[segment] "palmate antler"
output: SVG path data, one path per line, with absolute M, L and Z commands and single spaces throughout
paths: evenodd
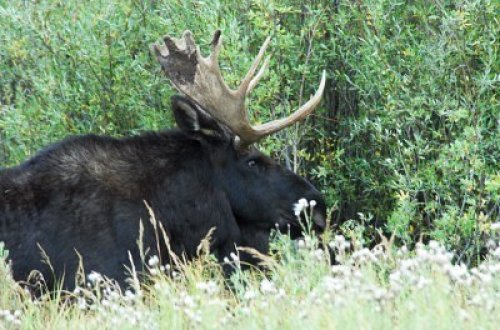
M 169 36 L 164 37 L 164 45 L 153 45 L 153 50 L 165 73 L 177 89 L 206 109 L 210 114 L 230 128 L 240 138 L 243 143 L 248 145 L 258 141 L 268 135 L 283 129 L 302 119 L 312 112 L 319 105 L 325 86 L 325 72 L 323 72 L 319 88 L 311 99 L 288 117 L 276 120 L 260 125 L 254 126 L 250 124 L 245 106 L 245 96 L 251 92 L 262 76 L 269 63 L 269 57 L 266 58 L 260 70 L 256 73 L 258 67 L 270 42 L 270 37 L 266 39 L 248 72 L 237 89 L 233 90 L 227 86 L 222 77 L 218 62 L 218 57 L 222 42 L 221 32 L 217 29 L 211 43 L 212 51 L 208 57 L 202 57 L 199 48 L 196 44 L 190 31 L 185 31 L 180 39 L 173 38 Z

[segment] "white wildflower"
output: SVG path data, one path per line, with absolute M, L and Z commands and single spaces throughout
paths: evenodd
M 294 203 L 294 214 L 297 216 L 299 216 L 306 207 L 308 207 L 308 203 L 306 199 L 305 198 L 301 198 L 295 205 Z
M 212 295 L 218 292 L 219 289 L 216 282 L 214 281 L 209 281 L 205 282 L 200 282 L 196 284 L 196 286 L 198 289 L 207 293 L 210 295 Z
M 331 272 L 335 275 L 340 275 L 346 277 L 350 275 L 351 274 L 351 270 L 348 266 L 342 265 L 334 265 L 332 266 L 331 267 Z
M 240 307 L 240 312 L 244 315 L 250 315 L 251 313 L 251 309 L 247 307 L 242 307 L 241 309 Z
M 299 239 L 297 242 L 297 245 L 299 249 L 301 249 L 305 248 L 306 244 L 304 240 L 303 239 Z
M 84 300 L 86 299 L 81 298 L 77 298 L 77 306 L 78 308 L 83 310 L 86 309 L 87 305 L 86 301 Z
M 15 321 L 16 320 L 15 316 L 9 313 L 5 315 L 4 318 L 6 321 L 11 323 Z
M 340 280 L 340 279 L 328 276 L 323 279 L 323 284 L 326 290 L 332 292 L 337 292 L 341 291 L 344 287 L 346 283 L 344 280 Z
M 403 246 L 397 250 L 396 254 L 398 255 L 396 256 L 406 256 L 408 253 L 408 249 L 405 245 Z
M 459 264 L 461 265 L 449 265 L 446 267 L 446 271 L 452 280 L 457 281 L 459 281 L 465 279 L 469 274 L 467 269 L 465 265 L 463 264 Z
M 148 265 L 151 267 L 155 267 L 157 264 L 158 266 L 159 260 L 158 256 L 155 255 L 151 257 L 148 261 Z
M 440 248 L 440 244 L 436 241 L 435 240 L 431 240 L 428 244 L 429 248 L 436 250 Z
M 280 288 L 278 291 L 277 295 L 275 296 L 278 298 L 284 298 L 286 295 L 286 293 L 284 289 Z
M 180 296 L 178 301 L 177 304 L 182 307 L 185 307 L 185 311 L 194 309 L 196 307 L 196 303 L 193 297 L 188 294 L 188 293 L 184 291 L 180 293 Z
M 344 236 L 342 235 L 336 235 L 335 234 L 334 243 L 338 245 L 342 245 L 346 240 Z
M 386 259 L 387 255 L 385 253 L 384 248 L 380 245 L 376 245 L 372 250 L 372 255 L 378 259 Z
M 272 294 L 276 292 L 277 291 L 275 286 L 273 282 L 272 282 L 267 279 L 263 279 L 260 284 L 260 291 L 264 294 Z
M 423 260 L 427 260 L 429 256 L 429 252 L 423 248 L 419 248 L 417 244 L 416 254 L 419 258 Z
M 470 316 L 465 310 L 461 309 L 459 309 L 459 311 L 458 315 L 460 319 L 460 321 L 465 322 L 463 321 L 468 321 L 470 320 Z
M 328 243 L 328 246 L 332 249 L 334 249 L 341 253 L 343 255 L 347 249 L 348 250 L 350 247 L 350 241 L 346 240 L 344 236 L 342 235 L 336 235 L 334 238 L 334 240 Z
M 486 243 L 485 245 L 488 250 L 492 250 L 496 248 L 497 244 L 495 240 L 490 238 Z
M 500 231 L 500 222 L 494 222 L 496 223 L 492 223 L 490 226 L 491 230 L 494 231 Z
M 94 284 L 103 280 L 103 279 L 102 275 L 94 271 L 92 271 L 88 276 L 88 280 L 92 283 Z
M 322 249 L 317 249 L 311 252 L 312 257 L 318 261 L 322 261 L 323 260 L 324 252 Z
M 253 290 L 249 290 L 245 291 L 245 292 L 243 296 L 243 299 L 248 300 L 250 300 L 256 297 L 257 295 L 257 293 Z
M 415 245 L 416 250 L 420 250 L 425 249 L 425 245 L 423 243 L 419 242 L 418 241 Z
M 353 278 L 358 279 L 362 279 L 363 277 L 363 276 L 362 272 L 358 269 L 357 269 L 353 271 L 352 274 Z
M 386 291 L 382 288 L 374 288 L 373 291 L 373 299 L 377 300 L 381 300 L 386 297 Z
M 389 275 L 389 279 L 391 284 L 396 283 L 401 283 L 401 272 L 399 271 L 395 271 Z
M 416 285 L 417 289 L 422 289 L 432 283 L 432 281 L 426 278 L 421 276 L 421 278 L 420 276 Z
M 453 256 L 451 253 L 447 253 L 443 252 L 445 253 L 438 253 L 433 255 L 429 255 L 428 258 L 431 261 L 437 264 L 442 265 L 446 265 L 450 263 Z
M 375 262 L 378 260 L 377 259 L 373 253 L 368 249 L 364 248 L 360 250 L 353 253 L 351 258 L 356 262 L 359 263 L 371 262 Z
M 494 258 L 500 259 L 500 246 L 498 247 L 491 253 Z
M 488 272 L 493 275 L 500 273 L 500 263 L 495 263 L 488 265 Z M 499 251 L 500 252 L 500 248 Z M 500 253 L 499 254 L 500 257 Z
M 126 290 L 125 293 L 125 297 L 129 299 L 127 300 L 132 300 L 136 298 L 136 296 L 132 291 L 128 290 Z
M 239 261 L 239 256 L 233 252 L 231 252 L 230 255 L 231 259 L 236 262 Z

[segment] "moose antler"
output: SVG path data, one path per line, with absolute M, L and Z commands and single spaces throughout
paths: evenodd
M 268 135 L 283 129 L 302 119 L 312 112 L 319 105 L 325 86 L 325 72 L 323 72 L 319 88 L 311 99 L 288 117 L 276 120 L 260 125 L 254 126 L 250 124 L 245 106 L 245 96 L 251 92 L 263 75 L 269 63 L 270 56 L 266 58 L 259 71 L 255 74 L 259 65 L 270 42 L 270 37 L 266 39 L 248 72 L 238 88 L 234 90 L 228 87 L 222 77 L 218 62 L 218 57 L 222 42 L 221 31 L 217 30 L 214 35 L 211 45 L 212 51 L 208 57 L 202 57 L 199 48 L 195 43 L 191 32 L 186 30 L 180 40 L 169 36 L 164 37 L 164 45 L 160 46 L 154 44 L 152 47 L 157 58 L 167 76 L 177 89 L 199 104 L 218 120 L 228 126 L 241 140 L 245 144 L 249 145 Z

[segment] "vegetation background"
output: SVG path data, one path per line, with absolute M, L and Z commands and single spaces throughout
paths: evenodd
M 220 57 L 223 76 L 235 86 L 246 71 L 264 39 L 272 35 L 272 61 L 266 77 L 248 101 L 255 123 L 287 115 L 307 99 L 318 85 L 321 71 L 326 69 L 328 81 L 323 104 L 308 120 L 261 143 L 261 148 L 312 180 L 325 194 L 332 209 L 332 223 L 344 233 L 373 244 L 378 228 L 388 234 L 394 233 L 399 243 L 410 246 L 419 240 L 438 240 L 454 251 L 456 261 L 474 265 L 485 252 L 490 233 L 490 225 L 500 218 L 500 195 L 499 100 L 496 92 L 499 86 L 499 2 L 486 0 L 349 1 L 191 0 L 37 0 L 0 0 L 0 166 L 12 166 L 30 157 L 39 149 L 71 134 L 93 133 L 120 136 L 173 127 L 168 98 L 174 93 L 149 51 L 149 45 L 160 40 L 163 34 L 178 35 L 190 28 L 206 53 L 213 32 L 220 27 L 226 40 Z

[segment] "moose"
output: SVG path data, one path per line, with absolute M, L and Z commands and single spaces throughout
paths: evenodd
M 178 128 L 123 138 L 89 135 L 70 137 L 46 148 L 18 166 L 0 170 L 0 238 L 9 252 L 14 279 L 24 281 L 34 269 L 39 271 L 50 288 L 63 281 L 62 287 L 72 290 L 79 266 L 83 263 L 85 273 L 96 271 L 126 286 L 127 267 L 141 268 L 143 260 L 138 242 L 140 235 L 144 251 L 168 261 L 172 252 L 190 258 L 196 257 L 198 244 L 211 232 L 210 249 L 222 265 L 225 257 L 236 252 L 238 246 L 249 246 L 267 254 L 269 234 L 274 227 L 295 237 L 301 234 L 300 219 L 294 213 L 294 206 L 300 198 L 316 201 L 312 217 L 314 229 L 320 231 L 326 227 L 326 207 L 321 193 L 309 182 L 278 164 L 257 150 L 253 144 L 268 135 L 278 131 L 304 118 L 319 105 L 325 84 L 325 72 L 314 96 L 289 117 L 253 127 L 249 122 L 245 106 L 245 98 L 257 84 L 269 62 L 269 56 L 257 72 L 270 39 L 266 40 L 237 90 L 230 89 L 223 80 L 218 62 L 222 39 L 220 31 L 214 33 L 210 56 L 203 57 L 190 31 L 185 31 L 180 39 L 165 36 L 163 45 L 153 45 L 152 50 L 167 77 L 182 94 L 171 97 L 172 109 Z M 170 244 L 158 244 L 158 230 L 148 222 L 152 212 L 167 236 Z

